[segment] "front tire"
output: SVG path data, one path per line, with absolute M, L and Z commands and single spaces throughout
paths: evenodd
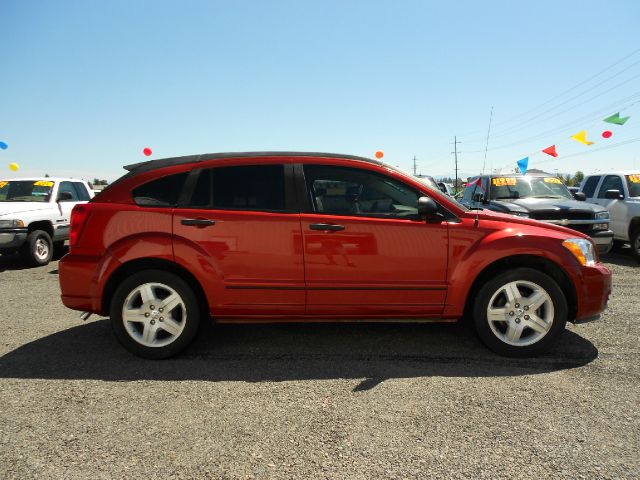
M 640 263 L 640 228 L 638 228 L 632 232 L 630 236 L 630 241 L 632 254 L 635 259 Z
M 197 333 L 200 321 L 200 308 L 196 297 L 190 286 L 181 278 L 174 274 L 159 270 L 146 270 L 133 275 L 125 280 L 116 290 L 113 297 L 110 310 L 111 324 L 116 337 L 127 350 L 141 357 L 151 359 L 161 359 L 173 356 L 184 350 L 192 341 Z
M 24 244 L 21 248 L 20 252 L 25 262 L 32 266 L 42 266 L 46 265 L 51 261 L 53 254 L 53 243 L 51 237 L 47 232 L 40 230 L 34 230 L 28 234 L 27 238 Z
M 488 281 L 479 291 L 474 303 L 474 324 L 478 335 L 485 345 L 497 354 L 510 357 L 526 357 L 538 355 L 546 350 L 554 343 L 565 328 L 568 311 L 566 297 L 556 282 L 549 276 L 537 270 L 526 268 L 516 268 L 496 276 Z

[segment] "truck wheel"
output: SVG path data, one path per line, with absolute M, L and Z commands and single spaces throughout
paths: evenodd
M 33 266 L 42 266 L 46 265 L 50 262 L 53 255 L 53 243 L 51 237 L 47 232 L 40 230 L 35 230 L 29 233 L 25 242 L 20 251 L 22 256 L 27 263 Z
M 194 292 L 184 280 L 171 273 L 159 270 L 146 270 L 128 277 L 115 291 L 110 308 L 111 325 L 116 336 L 122 345 L 131 352 L 141 357 L 151 359 L 161 359 L 173 356 L 184 350 L 191 342 L 197 333 L 200 320 L 200 308 Z
M 630 237 L 630 241 L 632 254 L 637 261 L 640 262 L 640 227 L 631 233 Z
M 484 284 L 479 291 L 474 304 L 474 323 L 478 335 L 485 345 L 500 355 L 512 357 L 527 357 L 537 355 L 548 349 L 562 332 L 566 323 L 568 310 L 565 295 L 554 280 L 540 271 L 528 268 L 517 268 L 496 276 Z

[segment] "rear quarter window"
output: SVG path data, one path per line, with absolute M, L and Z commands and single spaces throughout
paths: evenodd
M 133 189 L 132 193 L 135 203 L 141 206 L 162 207 L 172 207 L 176 206 L 185 181 L 189 173 L 185 172 L 184 173 L 176 174 L 163 177 L 151 181 Z

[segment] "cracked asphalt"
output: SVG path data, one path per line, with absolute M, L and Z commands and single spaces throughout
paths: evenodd
M 614 271 L 614 289 L 608 310 L 598 322 L 568 327 L 557 346 L 542 358 L 513 360 L 495 356 L 480 345 L 472 333 L 462 326 L 423 324 L 375 324 L 220 326 L 205 328 L 196 343 L 180 358 L 153 362 L 131 356 L 116 343 L 106 319 L 93 316 L 86 324 L 60 303 L 56 262 L 41 268 L 23 269 L 17 257 L 0 257 L 0 479 L 54 478 L 77 479 L 159 478 L 231 479 L 266 478 L 396 479 L 411 478 L 562 478 L 635 479 L 640 477 L 640 347 L 640 269 L 625 248 L 604 258 Z

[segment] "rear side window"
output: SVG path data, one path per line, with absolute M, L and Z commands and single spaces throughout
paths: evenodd
M 201 171 L 190 200 L 189 207 L 194 208 L 206 208 L 263 211 L 285 211 L 285 178 L 283 165 L 251 165 L 253 166 L 221 167 Z
M 594 196 L 597 185 L 601 177 L 599 176 L 592 176 L 587 179 L 583 188 L 582 191 L 588 199 Z
M 172 207 L 177 205 L 178 199 L 188 174 L 183 173 L 162 177 L 142 185 L 134 189 L 132 193 L 135 203 L 142 206 Z
M 73 186 L 76 190 L 77 196 L 80 201 L 88 201 L 90 198 L 89 194 L 84 184 L 80 182 L 73 182 Z
M 622 180 L 619 175 L 610 175 L 605 177 L 603 181 L 598 194 L 598 198 L 605 198 L 605 195 L 608 190 L 617 190 L 621 193 L 624 193 L 624 189 L 623 185 Z

